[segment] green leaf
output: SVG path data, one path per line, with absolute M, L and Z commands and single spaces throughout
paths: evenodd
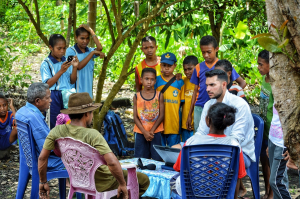
M 288 32 L 288 29 L 286 25 L 283 32 L 283 38 L 285 38 Z
M 282 48 L 286 46 L 289 42 L 289 39 L 285 39 L 283 42 L 278 45 L 278 48 Z
M 171 33 L 172 32 L 168 31 L 165 44 L 165 51 L 167 49 L 170 39 Z
M 85 13 L 87 16 L 88 6 L 89 5 L 87 5 L 77 14 L 80 16 L 84 15 Z
M 263 33 L 261 34 L 256 35 L 250 39 L 253 39 L 261 37 L 273 37 L 275 36 L 269 33 Z
M 271 52 L 276 53 L 282 52 L 282 50 L 277 46 L 279 45 L 277 41 L 275 39 L 267 37 L 261 37 L 259 38 L 258 39 L 258 43 L 265 49 Z
M 179 37 L 177 31 L 174 31 L 174 38 L 177 43 L 179 39 Z
M 240 21 L 234 31 L 235 31 L 235 38 L 242 39 L 244 39 L 245 36 L 248 29 L 248 28 L 247 24 L 246 24 L 241 21 Z
M 220 46 L 219 51 L 224 52 L 229 49 L 231 48 L 232 44 L 222 44 L 224 45 Z

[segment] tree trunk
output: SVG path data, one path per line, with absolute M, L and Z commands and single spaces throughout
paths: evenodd
M 274 98 L 275 106 L 278 111 L 284 135 L 285 145 L 288 148 L 291 158 L 299 168 L 300 164 L 300 91 L 300 75 L 299 70 L 293 68 L 293 65 L 286 55 L 281 53 L 270 54 L 270 81 Z M 300 15 L 300 2 L 292 0 L 266 0 L 266 6 L 269 28 L 269 32 L 277 36 L 276 30 L 269 25 L 272 23 L 279 28 L 286 19 L 289 19 L 287 26 L 291 36 L 289 45 L 287 46 L 287 50 L 291 53 L 296 51 L 299 58 L 300 54 L 300 30 L 299 19 L 297 19 Z M 294 56 L 296 64 L 300 65 L 297 56 Z
M 87 23 L 94 31 L 95 33 L 96 31 L 96 25 L 97 9 L 97 0 L 89 0 L 88 9 L 89 9 L 88 12 L 88 19 Z M 91 39 L 89 43 L 89 47 L 94 47 L 95 45 L 94 41 Z
M 76 0 L 70 0 L 69 5 L 69 12 L 68 23 L 68 27 L 66 41 L 66 46 L 69 47 L 70 42 L 70 38 L 71 32 L 73 25 L 73 16 L 74 8 L 76 11 L 75 2 L 76 4 Z
M 61 27 L 61 31 L 63 31 L 64 27 L 64 21 L 63 16 L 63 12 L 61 12 L 60 19 L 61 17 L 60 23 Z M 60 6 L 62 4 L 62 0 L 56 0 L 56 6 Z
M 74 4 L 73 15 L 73 27 L 74 39 L 74 43 L 76 43 L 75 36 L 76 38 L 75 32 L 77 28 L 76 22 L 77 18 L 76 10 L 77 4 L 76 6 L 77 2 L 75 0 Z

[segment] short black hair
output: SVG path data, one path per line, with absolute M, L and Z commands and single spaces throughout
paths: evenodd
M 215 38 L 215 37 L 208 35 L 203 37 L 200 39 L 200 46 L 206 46 L 211 45 L 215 48 L 219 47 L 218 46 L 218 44 Z
M 52 34 L 49 39 L 49 44 L 52 48 L 53 47 L 59 42 L 57 41 L 63 40 L 65 42 L 67 41 L 65 39 L 62 35 L 58 34 Z
M 219 67 L 223 68 L 226 72 L 232 71 L 233 68 L 231 62 L 225 59 L 221 60 L 219 60 L 215 65 L 215 67 Z
M 80 27 L 76 29 L 75 33 L 76 37 L 80 36 L 80 34 L 85 32 L 88 33 L 89 37 L 90 36 L 90 32 L 85 29 L 86 28 Z
M 8 99 L 5 97 L 3 93 L 0 93 L 0 99 L 4 99 L 8 104 Z
M 188 56 L 186 56 L 183 61 L 183 65 L 187 64 L 191 64 L 195 66 L 199 63 L 197 57 L 192 55 Z
M 259 57 L 265 60 L 266 63 L 269 63 L 269 51 L 265 50 L 263 50 L 258 54 L 258 58 Z
M 214 104 L 209 108 L 207 115 L 215 129 L 219 130 L 223 130 L 227 128 L 225 127 L 232 125 L 235 121 L 235 113 L 237 112 L 236 108 L 232 107 L 220 102 L 218 102 Z
M 151 42 L 149 41 L 155 42 L 156 45 L 156 39 L 154 37 L 150 36 L 147 36 L 143 38 L 141 42 L 141 44 L 144 42 Z
M 212 77 L 217 76 L 218 80 L 222 80 L 227 82 L 228 85 L 228 77 L 226 72 L 222 70 L 218 69 L 213 69 L 215 70 L 207 71 L 205 74 L 206 78 L 208 77 Z
M 145 68 L 142 70 L 141 77 L 143 77 L 145 73 L 153 73 L 155 77 L 156 80 L 156 70 L 152 68 Z

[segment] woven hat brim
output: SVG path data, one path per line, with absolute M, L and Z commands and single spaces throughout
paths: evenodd
M 64 109 L 60 110 L 61 113 L 68 114 L 79 114 L 89 112 L 97 109 L 103 104 L 99 103 L 95 103 L 94 105 L 93 103 L 93 106 L 81 109 L 75 110 L 69 110 L 69 107 L 68 109 Z

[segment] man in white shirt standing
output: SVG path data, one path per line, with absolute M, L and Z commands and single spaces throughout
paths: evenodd
M 227 74 L 221 70 L 215 69 L 205 73 L 206 79 L 207 92 L 210 98 L 211 98 L 204 106 L 199 126 L 195 134 L 205 135 L 209 133 L 209 129 L 205 122 L 205 118 L 210 107 L 217 102 L 221 102 L 227 105 L 235 107 L 237 110 L 235 117 L 236 119 L 233 125 L 227 127 L 224 132 L 225 135 L 233 137 L 238 141 L 242 149 L 246 169 L 252 164 L 250 163 L 256 161 L 255 153 L 254 136 L 254 123 L 250 108 L 246 101 L 239 97 L 228 92 L 227 88 L 228 80 Z M 244 189 L 240 192 L 240 196 L 246 195 L 246 189 L 242 188 Z M 240 186 L 243 187 L 243 185 Z

